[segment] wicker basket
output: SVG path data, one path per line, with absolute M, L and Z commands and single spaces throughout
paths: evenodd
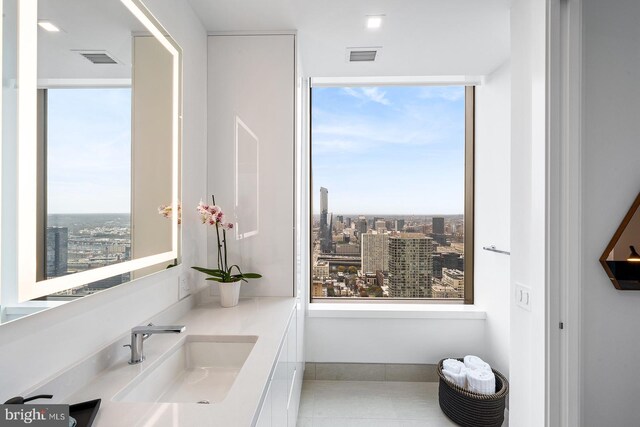
M 508 381 L 501 373 L 493 369 L 496 380 L 496 394 L 480 394 L 468 391 L 447 380 L 442 373 L 443 358 L 438 364 L 437 371 L 440 378 L 439 383 L 439 403 L 442 410 L 452 421 L 463 427 L 501 427 L 504 421 L 505 401 L 508 391 Z

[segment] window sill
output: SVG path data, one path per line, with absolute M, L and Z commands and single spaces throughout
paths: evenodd
M 486 319 L 486 312 L 473 305 L 455 304 L 366 304 L 360 303 L 356 304 L 342 303 L 310 303 L 308 307 L 308 317 L 319 318 L 390 318 L 403 319 L 407 318 L 426 319 L 481 320 Z

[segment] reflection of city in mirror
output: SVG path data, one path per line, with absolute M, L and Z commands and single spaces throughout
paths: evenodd
M 48 217 L 46 243 L 46 278 L 48 279 L 131 260 L 130 214 L 53 214 Z M 130 280 L 130 272 L 105 279 L 80 287 L 60 292 L 57 296 L 84 296 L 125 282 Z

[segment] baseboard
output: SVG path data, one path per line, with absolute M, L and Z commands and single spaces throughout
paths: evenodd
M 435 364 L 385 364 L 363 363 L 319 363 L 305 362 L 304 380 L 323 380 L 346 381 L 389 381 L 412 382 L 438 382 L 438 377 Z

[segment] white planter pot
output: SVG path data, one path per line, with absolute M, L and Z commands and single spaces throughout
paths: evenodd
M 239 280 L 238 282 L 228 283 L 219 283 L 220 295 L 220 302 L 222 307 L 233 307 L 238 305 L 241 282 Z

